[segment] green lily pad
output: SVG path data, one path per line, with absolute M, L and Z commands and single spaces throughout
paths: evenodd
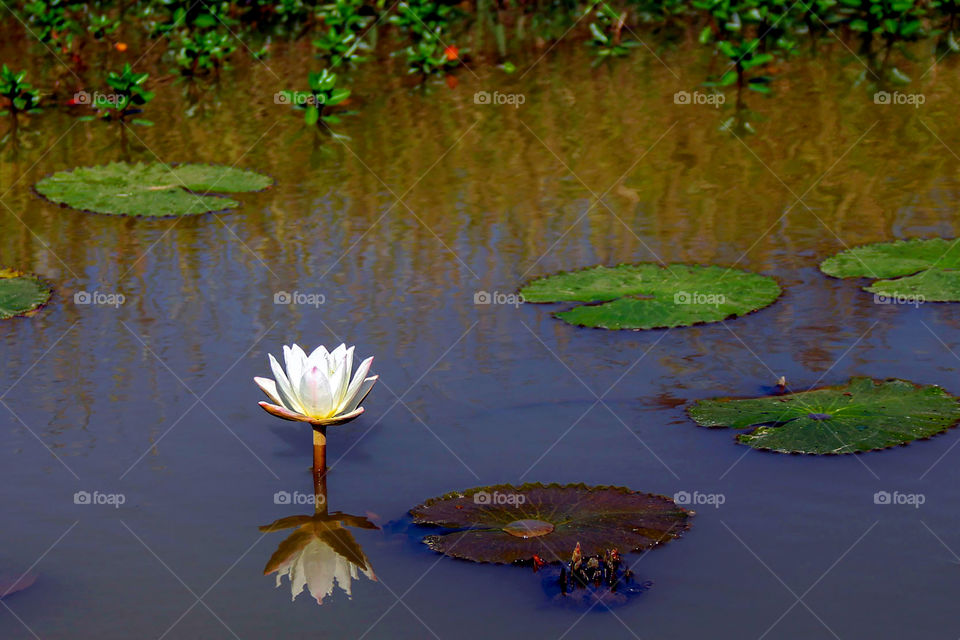
M 905 301 L 960 302 L 960 240 L 933 239 L 915 239 L 866 245 L 844 251 L 823 261 L 819 267 L 825 274 L 839 278 L 860 277 L 876 278 L 875 282 L 863 289 L 894 301 L 901 299 Z
M 6 319 L 16 316 L 28 315 L 34 312 L 47 302 L 51 296 L 52 289 L 38 278 L 12 269 L 0 269 L 0 319 Z
M 151 217 L 192 215 L 236 208 L 241 203 L 217 194 L 260 191 L 274 184 L 272 178 L 256 172 L 232 167 L 200 164 L 165 165 L 161 163 L 135 164 L 117 162 L 93 167 L 82 167 L 49 175 L 34 185 L 37 193 L 55 203 L 94 213 Z
M 937 385 L 920 386 L 908 381 L 893 379 L 883 381 L 866 378 L 852 378 L 847 384 L 788 394 L 748 399 L 712 399 L 699 401 L 688 408 L 688 415 L 701 426 L 740 429 L 753 427 L 752 431 L 737 435 L 737 441 L 755 448 L 783 453 L 830 454 L 849 454 L 883 449 L 930 437 L 943 432 L 960 422 L 960 401 Z
M 573 325 L 611 329 L 646 329 L 680 327 L 723 320 L 756 311 L 773 303 L 783 291 L 773 278 L 742 270 L 711 266 L 672 264 L 664 266 L 653 263 L 638 263 L 610 267 L 598 266 L 571 272 L 565 272 L 533 280 L 519 290 L 525 302 L 541 303 L 560 302 L 575 302 L 588 303 L 555 313 L 557 317 Z
M 478 562 L 507 563 L 532 560 L 534 556 L 547 563 L 565 562 L 579 542 L 584 555 L 601 555 L 610 551 L 626 552 L 647 549 L 680 536 L 689 526 L 690 512 L 678 506 L 669 497 L 633 491 L 623 487 L 528 483 L 519 486 L 501 485 L 473 488 L 432 499 L 410 510 L 414 523 L 456 530 L 448 533 L 427 536 L 424 541 L 432 550 L 454 557 Z

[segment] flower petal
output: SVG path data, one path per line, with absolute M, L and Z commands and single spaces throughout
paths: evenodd
M 303 413 L 309 417 L 320 418 L 330 417 L 334 410 L 330 383 L 328 379 L 327 372 L 318 366 L 313 366 L 304 372 L 298 390 L 298 397 L 304 410 Z
M 300 380 L 306 368 L 306 356 L 302 348 L 295 344 L 290 347 L 284 346 L 283 350 L 286 367 L 286 371 L 287 377 L 292 389 L 296 390 L 299 386 Z
M 283 404 L 279 397 L 276 382 L 272 379 L 260 377 L 254 377 L 254 381 L 273 403 L 279 405 Z
M 372 389 L 379 377 L 377 374 L 362 381 L 357 393 L 355 395 L 341 410 L 342 413 L 350 413 L 356 410 Z
M 269 353 L 269 359 L 276 383 L 277 392 L 282 405 L 292 411 L 302 413 L 302 406 L 282 367 L 273 355 Z
M 374 358 L 371 356 L 361 362 L 351 381 L 343 401 L 341 410 L 347 410 L 346 407 L 350 407 L 357 408 L 359 401 L 355 404 L 352 402 L 358 394 L 361 386 L 366 378 L 372 364 Z

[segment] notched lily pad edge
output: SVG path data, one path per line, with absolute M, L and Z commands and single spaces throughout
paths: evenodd
M 180 186 L 185 192 L 200 196 L 220 198 L 236 202 L 237 206 L 208 211 L 200 213 L 188 214 L 143 215 L 122 213 L 111 213 L 86 209 L 80 209 L 67 204 L 54 201 L 38 191 L 36 185 L 55 174 L 72 173 L 79 169 L 95 169 L 103 164 L 81 167 L 75 167 L 68 170 L 54 171 L 45 175 L 34 183 L 30 189 L 33 194 L 42 200 L 58 207 L 89 214 L 112 217 L 146 219 L 155 219 L 188 218 L 225 213 L 238 210 L 243 206 L 243 202 L 224 194 L 229 192 L 198 192 Z M 273 175 L 260 170 L 240 167 L 231 167 L 258 174 L 270 179 L 271 183 L 261 189 L 238 192 L 245 194 L 260 193 L 270 190 L 275 186 L 277 181 Z M 202 165 L 216 167 L 224 167 L 228 166 L 214 163 L 186 162 L 165 163 L 169 168 L 184 165 Z M 113 164 L 117 162 L 112 161 L 106 164 Z
M 888 240 L 882 240 L 860 244 L 849 248 L 825 258 L 818 263 L 817 268 L 822 275 L 835 280 L 870 280 L 874 284 L 882 280 L 896 280 L 913 276 L 930 269 L 921 268 L 917 271 L 887 278 L 871 276 L 836 276 L 825 272 L 822 267 L 823 263 L 841 253 L 849 252 L 861 248 L 881 244 L 888 244 L 892 245 L 903 244 L 913 241 L 943 240 L 949 243 L 960 240 L 960 238 L 950 238 L 939 236 L 922 237 Z M 924 300 L 924 304 L 956 304 L 956 302 L 936 300 Z M 872 293 L 872 284 L 860 287 L 863 292 Z
M 0 274 L 17 274 L 10 277 L 24 277 L 32 279 L 36 281 L 48 295 L 46 300 L 42 303 L 33 308 L 6 318 L 8 320 L 12 320 L 16 318 L 29 318 L 36 315 L 51 303 L 55 293 L 54 287 L 45 279 L 32 273 L 24 272 L 14 268 L 6 268 L 0 267 Z
M 907 446 L 914 442 L 930 440 L 960 426 L 960 419 L 936 433 L 929 435 L 917 437 L 909 441 L 887 446 L 841 453 L 830 452 L 821 454 L 809 452 L 789 451 L 762 446 L 755 446 L 742 443 L 739 437 L 751 433 L 759 427 L 769 425 L 769 423 L 759 423 L 738 429 L 722 425 L 701 425 L 690 415 L 690 411 L 702 400 L 698 400 L 685 407 L 684 412 L 698 427 L 713 430 L 731 430 L 735 432 L 734 439 L 737 444 L 742 444 L 755 450 L 773 454 L 800 456 L 807 456 L 819 458 L 853 455 L 857 455 Z M 924 385 L 900 378 L 873 379 L 866 376 L 853 377 L 846 383 L 811 388 L 800 391 L 794 391 L 778 396 L 772 394 L 766 397 L 781 397 L 808 391 L 821 390 L 836 390 L 848 387 L 851 382 L 862 379 L 869 379 L 875 382 L 900 382 L 908 384 L 917 389 L 932 386 L 940 388 L 953 397 L 960 403 L 960 398 L 954 396 L 938 385 Z M 730 397 L 708 398 L 701 399 L 719 402 L 726 402 L 740 400 L 752 400 L 765 396 L 728 396 Z
M 701 321 L 692 322 L 688 324 L 668 326 L 655 326 L 647 328 L 629 328 L 625 327 L 614 329 L 577 323 L 561 318 L 557 315 L 579 307 L 597 306 L 630 296 L 618 296 L 609 300 L 586 302 L 564 301 L 547 301 L 537 302 L 524 300 L 524 304 L 553 305 L 571 305 L 550 313 L 552 317 L 569 325 L 585 329 L 591 329 L 601 331 L 652 331 L 689 328 L 695 326 L 714 324 L 735 318 L 744 317 L 765 310 L 787 294 L 779 279 L 774 276 L 758 272 L 749 271 L 751 273 L 769 278 L 778 286 L 778 295 L 765 306 L 740 314 L 733 313 L 719 320 Z M 531 283 L 537 280 L 553 276 L 567 275 L 601 267 L 612 269 L 623 266 L 633 266 L 639 264 L 656 264 L 663 268 L 663 263 L 647 261 L 646 263 L 640 262 L 627 262 L 614 265 L 598 264 L 577 269 L 559 271 L 544 275 L 534 276 L 528 279 L 525 284 Z M 665 263 L 667 267 L 674 266 L 713 267 L 725 268 L 734 271 L 747 271 L 738 267 L 714 264 L 688 263 Z M 520 293 L 521 286 L 516 293 Z

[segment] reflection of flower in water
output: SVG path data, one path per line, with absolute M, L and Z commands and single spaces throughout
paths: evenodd
M 306 587 L 319 605 L 333 593 L 335 585 L 351 597 L 351 582 L 359 578 L 361 571 L 368 579 L 377 580 L 368 559 L 349 531 L 343 525 L 373 529 L 378 528 L 365 518 L 338 513 L 310 516 L 295 516 L 281 519 L 260 529 L 264 532 L 269 532 L 292 528 L 297 528 L 289 537 L 280 544 L 264 569 L 264 575 L 276 572 L 276 583 L 279 588 L 285 574 L 290 580 L 292 596 L 294 600 Z

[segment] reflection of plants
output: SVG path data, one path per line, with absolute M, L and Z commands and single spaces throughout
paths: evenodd
M 0 115 L 11 115 L 15 117 L 19 113 L 23 112 L 30 113 L 36 113 L 40 111 L 39 100 L 39 91 L 35 89 L 28 83 L 24 82 L 26 71 L 15 72 L 10 70 L 5 63 L 0 70 L 0 94 L 4 99 L 4 110 L 0 111 Z
M 590 23 L 589 27 L 592 37 L 587 44 L 592 47 L 599 60 L 625 56 L 631 48 L 638 46 L 638 42 L 622 38 L 622 33 L 627 17 L 627 12 L 618 15 L 606 2 L 602 2 L 595 8 L 595 21 Z
M 320 14 L 325 29 L 321 35 L 313 41 L 313 45 L 318 48 L 322 56 L 333 68 L 345 62 L 350 63 L 361 62 L 365 59 L 359 54 L 367 48 L 360 36 L 369 22 L 369 16 L 362 15 L 360 12 L 364 5 L 363 0 L 336 0 L 332 3 L 323 7 Z
M 337 74 L 331 73 L 327 68 L 319 72 L 309 72 L 308 79 L 310 92 L 281 91 L 285 101 L 304 111 L 304 122 L 310 126 L 315 125 L 321 122 L 325 124 L 339 124 L 342 113 L 334 115 L 327 110 L 344 102 L 349 97 L 351 90 L 337 86 Z

